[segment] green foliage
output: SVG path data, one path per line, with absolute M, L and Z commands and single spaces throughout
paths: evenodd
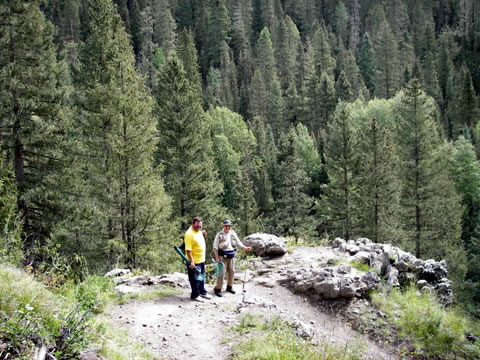
M 63 234 L 67 245 L 76 243 L 81 247 L 70 251 L 85 253 L 87 244 L 91 254 L 89 258 L 109 258 L 105 266 L 110 266 L 119 261 L 131 267 L 139 266 L 139 253 L 156 249 L 156 243 L 165 241 L 170 230 L 165 221 L 171 212 L 170 200 L 165 191 L 160 167 L 154 166 L 154 154 L 158 143 L 156 121 L 152 115 L 154 103 L 137 72 L 128 37 L 111 2 L 91 0 L 89 9 L 90 13 L 89 32 L 85 43 L 81 50 L 82 73 L 78 78 L 78 88 L 82 92 L 77 105 L 79 109 L 77 134 L 81 134 L 75 144 L 78 148 L 73 177 L 85 180 L 77 185 L 83 196 L 78 200 L 79 206 L 73 207 L 74 218 Z M 73 240 L 79 238 L 84 241 Z
M 460 238 L 460 225 L 461 209 L 460 200 L 454 188 L 453 183 L 449 175 L 446 161 L 450 155 L 447 148 L 443 144 L 438 131 L 439 126 L 435 119 L 435 105 L 430 97 L 423 92 L 418 81 L 412 80 L 406 90 L 397 95 L 395 107 L 398 116 L 397 143 L 399 147 L 400 169 L 402 176 L 402 206 L 405 213 L 404 224 L 410 244 L 415 246 L 415 253 L 417 257 L 426 256 L 439 258 L 445 257 L 449 248 L 458 247 Z M 443 244 L 439 249 L 439 243 Z
M 325 153 L 326 167 L 329 178 L 329 182 L 325 187 L 325 192 L 318 205 L 318 211 L 328 229 L 333 230 L 347 240 L 352 238 L 358 201 L 358 189 L 359 185 L 357 176 L 359 163 L 358 132 L 359 127 L 357 123 L 352 120 L 352 112 L 346 103 L 340 103 L 335 113 L 335 117 L 333 121 L 329 126 L 330 135 Z
M 4 353 L 19 359 L 30 359 L 39 340 L 49 349 L 55 349 L 54 353 L 56 357 L 68 358 L 78 355 L 88 342 L 87 326 L 90 313 L 74 303 L 54 295 L 41 284 L 35 281 L 32 277 L 14 268 L 0 264 L 0 286 L 5 292 L 0 300 L 0 341 L 8 345 Z
M 361 348 L 358 343 L 347 344 L 342 348 L 332 345 L 326 340 L 322 341 L 316 346 L 311 345 L 295 335 L 294 326 L 278 317 L 273 317 L 266 319 L 258 315 L 246 315 L 241 321 L 239 325 L 232 329 L 241 336 L 243 340 L 235 345 L 233 349 L 233 359 L 244 360 L 251 360 L 255 359 L 268 360 L 308 360 L 321 360 L 319 359 L 328 360 L 340 359 L 353 360 L 362 358 Z
M 22 250 L 22 242 L 21 237 L 22 225 L 20 219 L 17 215 L 17 206 L 16 202 L 17 198 L 16 193 L 16 188 L 13 173 L 10 167 L 5 164 L 2 154 L 0 152 L 0 261 L 16 265 L 20 264 L 23 257 Z
M 157 154 L 157 160 L 165 168 L 164 173 L 166 190 L 173 200 L 172 208 L 173 214 L 181 223 L 181 229 L 185 230 L 194 216 L 201 216 L 206 219 L 206 228 L 217 226 L 224 216 L 224 210 L 219 203 L 219 196 L 222 191 L 222 185 L 217 177 L 217 172 L 214 165 L 213 148 L 211 133 L 211 125 L 201 106 L 199 90 L 191 84 L 180 60 L 172 56 L 160 74 L 156 113 L 160 138 Z
M 466 276 L 467 283 L 465 288 L 467 296 L 472 298 L 474 302 L 480 298 L 479 288 L 475 285 L 479 279 L 479 264 L 478 260 L 480 255 L 479 239 L 480 233 L 480 210 L 478 204 L 480 197 L 480 164 L 477 158 L 473 144 L 462 136 L 457 139 L 453 150 L 451 168 L 457 191 L 462 198 L 462 202 L 464 209 L 462 219 L 463 222 L 462 235 L 463 244 L 466 250 L 468 262 L 467 263 L 468 268 Z
M 469 342 L 466 338 L 466 334 L 472 332 L 472 325 L 468 318 L 455 309 L 445 309 L 437 302 L 433 295 L 426 293 L 422 293 L 413 286 L 402 291 L 396 290 L 389 293 L 377 293 L 372 296 L 372 302 L 393 321 L 397 328 L 401 337 L 411 342 L 414 346 L 416 351 L 426 356 L 439 356 L 445 359 L 455 359 L 459 358 L 474 359 L 480 356 L 480 346 Z
M 41 246 L 43 241 L 50 235 L 56 222 L 61 220 L 62 205 L 61 193 L 63 182 L 61 181 L 62 171 L 65 167 L 63 150 L 65 141 L 64 135 L 66 124 L 66 108 L 63 84 L 64 68 L 57 59 L 56 48 L 53 42 L 54 29 L 39 8 L 39 1 L 15 1 L 0 3 L 0 16 L 3 20 L 0 26 L 0 44 L 4 50 L 0 54 L 0 140 L 4 148 L 8 149 L 9 165 L 15 172 L 16 193 L 18 210 L 21 214 L 24 232 L 22 235 L 23 249 L 33 261 L 34 257 L 33 251 L 35 246 Z
M 281 139 L 279 147 L 279 177 L 275 192 L 276 196 L 275 200 L 276 210 L 274 219 L 277 231 L 277 233 L 288 236 L 292 236 L 296 240 L 300 238 L 309 238 L 314 236 L 313 232 L 314 228 L 313 219 L 310 213 L 313 207 L 313 199 L 306 194 L 310 180 L 305 169 L 304 162 L 298 152 L 298 136 L 296 130 L 292 127 L 286 136 Z

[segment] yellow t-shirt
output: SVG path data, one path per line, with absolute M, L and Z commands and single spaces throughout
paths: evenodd
M 185 234 L 184 238 L 185 244 L 185 250 L 192 251 L 192 256 L 195 263 L 196 264 L 205 262 L 206 252 L 206 246 L 204 237 L 201 231 L 194 231 L 192 227 L 190 227 Z

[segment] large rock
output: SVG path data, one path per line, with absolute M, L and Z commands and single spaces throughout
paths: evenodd
M 271 234 L 261 233 L 255 233 L 244 238 L 243 242 L 246 246 L 251 247 L 257 256 L 281 256 L 287 253 L 286 240 L 285 238 L 276 236 Z
M 110 271 L 105 274 L 104 277 L 113 277 L 111 278 L 123 276 L 131 273 L 130 269 L 121 269 L 117 268 Z
M 323 268 L 318 268 L 310 270 L 302 269 L 297 269 L 288 273 L 288 278 L 287 285 L 294 289 L 295 292 L 304 294 L 313 293 L 324 299 L 330 299 L 363 297 L 370 291 L 378 288 L 380 284 L 380 278 L 374 273 L 361 273 L 351 268 L 351 266 L 344 264 Z
M 413 255 L 404 251 L 390 244 L 381 244 L 373 243 L 369 240 L 364 238 L 346 241 L 340 238 L 337 238 L 332 241 L 332 248 L 349 255 L 349 261 L 355 261 L 366 264 L 380 273 L 382 277 L 386 279 L 386 284 L 388 288 L 392 288 L 405 285 L 411 282 L 417 283 L 417 286 L 425 291 L 430 291 L 435 292 L 441 302 L 446 305 L 451 304 L 453 299 L 451 287 L 451 283 L 447 278 L 447 269 L 445 261 L 425 260 L 418 259 Z M 306 286 L 298 286 L 302 289 Z

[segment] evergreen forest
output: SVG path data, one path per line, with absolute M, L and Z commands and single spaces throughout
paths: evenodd
M 337 236 L 348 240 L 366 236 L 376 242 L 394 244 L 422 259 L 446 259 L 457 300 L 479 316 L 480 285 L 480 2 L 476 0 L 10 0 L 0 2 L 0 260 L 42 270 L 67 267 L 76 274 L 97 273 L 118 266 L 162 272 L 172 270 L 178 261 L 171 245 L 179 245 L 193 216 L 202 216 L 210 245 L 223 220 L 230 217 L 239 236 L 261 231 L 287 237 L 292 244 L 326 244 Z

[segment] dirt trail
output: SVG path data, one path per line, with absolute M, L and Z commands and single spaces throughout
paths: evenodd
M 245 284 L 245 296 L 241 295 L 242 285 L 235 285 L 236 295 L 227 293 L 221 298 L 215 296 L 201 304 L 189 299 L 190 290 L 185 290 L 183 294 L 150 301 L 135 301 L 113 308 L 110 314 L 113 321 L 123 328 L 127 329 L 131 337 L 144 344 L 148 350 L 157 354 L 159 359 L 178 360 L 193 356 L 200 360 L 207 359 L 227 360 L 232 346 L 232 334 L 227 331 L 235 325 L 244 314 L 261 310 L 278 314 L 286 319 L 297 318 L 313 330 L 316 339 L 325 338 L 328 342 L 341 347 L 347 344 L 362 344 L 365 349 L 362 359 L 393 360 L 398 358 L 368 339 L 367 337 L 356 332 L 334 316 L 326 314 L 305 299 L 280 286 L 268 288 L 258 284 L 254 279 Z M 212 295 L 212 285 L 206 287 Z

